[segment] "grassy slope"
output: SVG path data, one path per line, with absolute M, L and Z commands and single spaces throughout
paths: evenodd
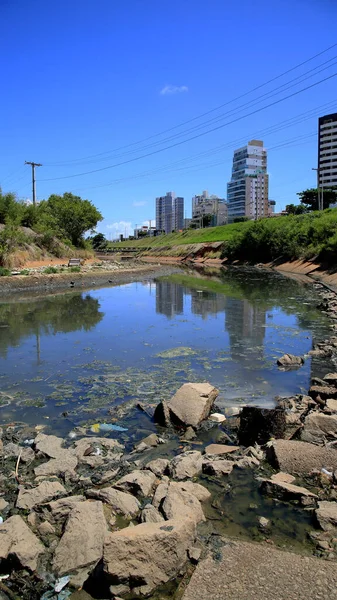
M 158 237 L 126 242 L 121 244 L 115 244 L 115 247 L 129 247 L 150 248 L 157 249 L 162 247 L 168 249 L 175 247 L 175 251 L 181 247 L 181 255 L 184 250 L 184 245 L 221 241 L 225 242 L 225 248 L 222 252 L 222 257 L 256 262 L 273 260 L 281 257 L 287 259 L 316 257 L 320 260 L 334 264 L 337 260 L 337 209 L 329 209 L 322 212 L 315 212 L 297 216 L 292 215 L 259 220 L 200 230 L 190 230 Z

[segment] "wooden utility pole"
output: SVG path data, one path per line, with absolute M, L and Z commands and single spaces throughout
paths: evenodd
M 43 165 L 42 164 L 33 162 L 25 161 L 25 164 L 31 165 L 32 169 L 32 195 L 33 205 L 36 206 L 36 191 L 35 172 L 35 167 L 39 167 Z

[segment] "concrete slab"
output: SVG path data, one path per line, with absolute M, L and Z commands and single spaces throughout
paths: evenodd
M 337 566 L 335 561 L 330 562 L 314 557 L 308 557 L 282 551 L 267 544 L 259 544 L 247 542 L 233 541 L 227 539 L 224 546 L 219 549 L 221 556 L 221 560 L 215 560 L 210 556 L 199 563 L 183 596 L 183 600 L 333 600 L 337 600 Z

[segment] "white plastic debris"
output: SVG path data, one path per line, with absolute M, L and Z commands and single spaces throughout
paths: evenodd
M 331 472 L 324 468 L 322 468 L 321 470 L 321 474 L 322 473 L 330 477 L 334 476 L 333 475 L 333 472 Z
M 220 413 L 214 413 L 209 416 L 209 418 L 210 420 L 218 423 L 224 422 L 226 420 L 226 416 Z
M 54 589 L 54 591 L 58 593 L 59 592 L 68 584 L 70 580 L 70 576 L 66 576 L 59 578 L 56 582 Z

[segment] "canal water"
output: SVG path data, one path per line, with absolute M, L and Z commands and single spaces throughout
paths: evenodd
M 275 361 L 286 352 L 305 356 L 315 342 L 325 338 L 330 333 L 327 318 L 316 309 L 317 300 L 313 288 L 276 274 L 253 269 L 209 270 L 176 269 L 171 275 L 115 287 L 50 295 L 36 298 L 17 298 L 0 302 L 0 425 L 12 424 L 26 431 L 29 439 L 36 429 L 66 437 L 87 434 L 110 435 L 125 444 L 127 452 L 135 443 L 157 429 L 149 416 L 160 400 L 170 398 L 184 382 L 208 381 L 220 390 L 216 408 L 226 412 L 229 408 L 246 405 L 273 407 L 276 397 L 307 392 L 312 375 L 321 376 L 334 368 L 328 361 L 307 358 L 303 367 L 294 371 L 281 371 Z M 314 551 L 307 534 L 314 528 L 311 513 L 300 507 L 279 502 L 261 495 L 258 482 L 251 471 L 234 469 L 231 476 L 217 480 L 202 475 L 199 481 L 210 489 L 213 498 L 203 507 L 208 520 L 199 527 L 200 538 L 215 548 L 222 535 L 260 540 L 266 537 L 258 527 L 258 516 L 270 518 L 269 540 L 272 544 L 310 554 Z M 225 425 L 201 432 L 191 449 L 201 450 L 210 442 L 222 442 Z M 182 448 L 178 436 L 170 433 L 168 442 L 147 454 L 149 461 L 157 455 L 170 457 Z M 169 586 L 153 596 L 153 600 L 172 598 L 175 591 Z M 102 424 L 112 425 L 118 429 L 108 433 Z M 264 466 L 264 476 L 270 475 L 270 467 Z

